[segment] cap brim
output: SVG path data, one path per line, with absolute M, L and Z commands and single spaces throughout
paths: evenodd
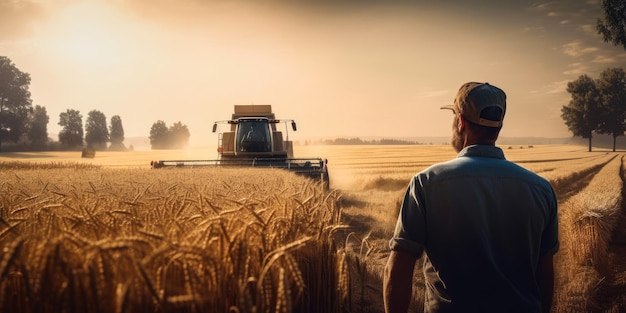
M 455 111 L 454 110 L 454 105 L 446 105 L 439 108 L 442 109 L 447 109 Z

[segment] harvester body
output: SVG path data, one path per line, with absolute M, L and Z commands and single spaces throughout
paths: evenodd
M 317 158 L 294 158 L 292 141 L 289 140 L 289 125 L 295 132 L 297 128 L 294 120 L 282 120 L 276 119 L 270 105 L 235 105 L 231 120 L 216 121 L 213 127 L 213 133 L 218 132 L 218 160 L 163 160 L 151 162 L 153 168 L 158 168 L 170 166 L 184 167 L 213 166 L 260 167 L 269 167 L 285 169 L 315 179 L 319 179 L 327 188 L 329 184 L 329 178 L 325 159 Z M 227 131 L 217 132 L 219 125 L 226 125 Z
M 288 137 L 288 130 L 287 123 L 291 122 L 292 130 L 296 130 L 295 122 L 292 120 L 277 120 L 271 110 L 271 105 L 235 105 L 235 112 L 230 120 L 224 121 L 219 121 L 214 124 L 213 132 L 217 131 L 218 124 L 229 124 L 229 131 L 218 134 L 218 153 L 221 160 L 230 159 L 263 158 L 293 158 L 293 147 L 291 142 Z M 276 125 L 284 124 L 284 134 Z

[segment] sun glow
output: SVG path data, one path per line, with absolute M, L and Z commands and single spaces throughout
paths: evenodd
M 91 67 L 108 66 L 118 63 L 123 56 L 125 47 L 124 43 L 125 37 L 122 27 L 121 16 L 111 7 L 101 1 L 87 1 L 73 4 L 51 18 L 47 31 L 46 42 L 54 54 L 69 61 Z

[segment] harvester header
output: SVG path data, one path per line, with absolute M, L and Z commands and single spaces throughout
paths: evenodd
M 228 166 L 251 167 L 272 167 L 286 169 L 313 178 L 319 179 L 328 187 L 329 181 L 326 160 L 319 158 L 294 158 L 292 141 L 289 140 L 289 125 L 293 131 L 297 130 L 295 121 L 290 119 L 277 119 L 272 111 L 271 105 L 235 105 L 233 113 L 230 120 L 216 121 L 213 126 L 212 133 L 218 133 L 218 160 L 164 160 L 151 162 L 152 168 L 159 168 L 169 166 Z M 226 130 L 218 132 L 219 125 L 225 125 Z

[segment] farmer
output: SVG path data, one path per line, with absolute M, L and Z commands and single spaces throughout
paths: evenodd
M 454 112 L 452 145 L 459 155 L 455 159 L 431 166 L 414 176 L 409 183 L 400 210 L 394 234 L 389 243 L 391 251 L 384 272 L 383 294 L 386 313 L 407 312 L 411 298 L 414 267 L 418 258 L 424 256 L 425 299 L 424 312 L 549 312 L 552 302 L 554 278 L 553 257 L 559 247 L 557 224 L 557 200 L 552 187 L 545 179 L 506 160 L 502 150 L 495 145 L 506 110 L 506 94 L 500 89 L 487 83 L 470 82 L 461 86 L 453 105 L 441 107 Z

